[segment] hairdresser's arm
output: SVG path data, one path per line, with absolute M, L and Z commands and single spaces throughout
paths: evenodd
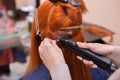
M 47 38 L 45 38 L 41 43 L 40 47 L 39 45 L 39 50 L 40 56 L 43 62 L 46 66 L 50 72 L 52 79 L 53 80 L 71 80 L 71 78 L 69 70 L 67 65 L 64 59 L 63 54 L 60 48 L 56 45 L 56 41 L 51 40 Z
M 120 67 L 120 47 L 118 46 L 114 46 L 114 50 L 112 54 L 109 56 L 107 57 L 111 58 L 114 63 L 119 67 Z
M 84 48 L 86 48 L 92 50 L 92 51 L 105 56 L 110 58 L 116 65 L 117 66 L 119 67 L 120 65 L 120 47 L 116 46 L 106 45 L 106 44 L 92 43 L 81 43 L 79 42 L 77 43 L 79 47 Z M 93 65 L 93 62 L 85 60 L 82 61 L 87 65 L 93 67 L 93 68 L 96 67 L 94 63 Z M 80 57 L 77 57 L 81 60 L 82 60 Z

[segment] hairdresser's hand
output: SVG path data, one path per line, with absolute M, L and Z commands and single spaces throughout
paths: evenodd
M 77 44 L 80 48 L 84 48 L 89 49 L 96 53 L 107 57 L 108 56 L 109 56 L 113 53 L 114 49 L 114 47 L 110 45 L 103 44 L 95 43 L 85 43 L 77 42 Z M 84 63 L 92 68 L 96 68 L 97 66 L 91 61 L 85 60 L 80 57 L 78 57 L 78 59 L 83 60 Z
M 49 70 L 55 66 L 57 65 L 64 64 L 65 64 L 65 62 L 62 51 L 61 50 L 56 44 L 56 41 L 54 40 L 50 40 L 52 39 L 45 38 L 41 43 L 40 47 L 39 45 L 39 50 L 40 56 L 43 62 Z

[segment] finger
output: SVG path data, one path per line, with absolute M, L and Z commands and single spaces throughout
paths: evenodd
M 45 47 L 45 42 L 43 40 L 38 48 L 39 54 L 40 55 L 42 55 L 44 51 Z
M 43 58 L 42 54 L 39 54 L 40 58 L 43 59 Z
M 96 65 L 91 61 L 90 60 L 88 65 L 92 68 L 97 68 L 97 65 Z
M 52 48 L 52 40 L 48 38 L 45 38 L 43 41 L 43 46 L 50 48 L 49 47 L 51 46 Z
M 84 59 L 83 58 L 83 63 L 89 66 L 89 61 Z
M 94 63 L 92 61 L 88 61 L 88 65 L 93 65 Z
M 83 60 L 83 58 L 79 56 L 76 57 L 80 60 Z
M 92 66 L 91 64 L 91 68 L 97 68 L 97 65 L 93 64 Z
M 90 61 L 83 59 L 83 63 L 89 66 L 93 65 L 94 63 L 91 61 Z
M 95 64 L 91 61 L 88 61 L 88 65 L 93 68 Z
M 95 51 L 96 48 L 96 44 L 98 43 L 85 43 L 77 42 L 77 44 L 80 48 L 84 48 L 91 49 L 89 50 Z
M 77 42 L 77 45 L 81 48 L 86 48 L 86 43 Z
M 39 55 L 42 49 L 40 48 L 43 48 L 43 41 L 42 41 L 38 48 L 39 53 Z
M 97 68 L 97 64 L 96 66 L 92 61 L 84 60 L 83 59 L 83 63 L 92 68 Z
M 56 40 L 53 40 L 51 41 L 54 46 L 56 46 Z
M 43 42 L 42 40 L 43 44 L 51 42 L 50 41 L 50 39 L 48 38 L 44 38 Z
M 45 41 L 49 41 L 51 44 L 53 40 L 49 38 L 45 38 Z
M 54 41 L 53 39 L 52 43 L 55 48 L 60 49 L 56 43 L 55 39 Z
M 42 46 L 43 46 L 43 42 L 42 40 L 39 46 L 39 47 Z

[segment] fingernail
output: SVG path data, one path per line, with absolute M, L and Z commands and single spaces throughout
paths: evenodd
M 81 57 L 77 56 L 77 57 L 79 60 L 83 60 Z
M 97 65 L 92 66 L 95 68 L 97 68 Z

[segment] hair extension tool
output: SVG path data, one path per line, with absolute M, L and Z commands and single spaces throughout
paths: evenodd
M 112 66 L 112 62 L 111 59 L 108 58 L 101 55 L 99 55 L 90 50 L 82 48 L 79 48 L 77 45 L 77 43 L 71 40 L 59 39 L 59 43 L 60 43 L 68 49 L 75 53 L 77 55 L 83 58 L 84 59 L 93 61 L 96 65 L 104 70 L 105 70 L 111 73 L 115 71 L 116 69 L 116 68 Z

